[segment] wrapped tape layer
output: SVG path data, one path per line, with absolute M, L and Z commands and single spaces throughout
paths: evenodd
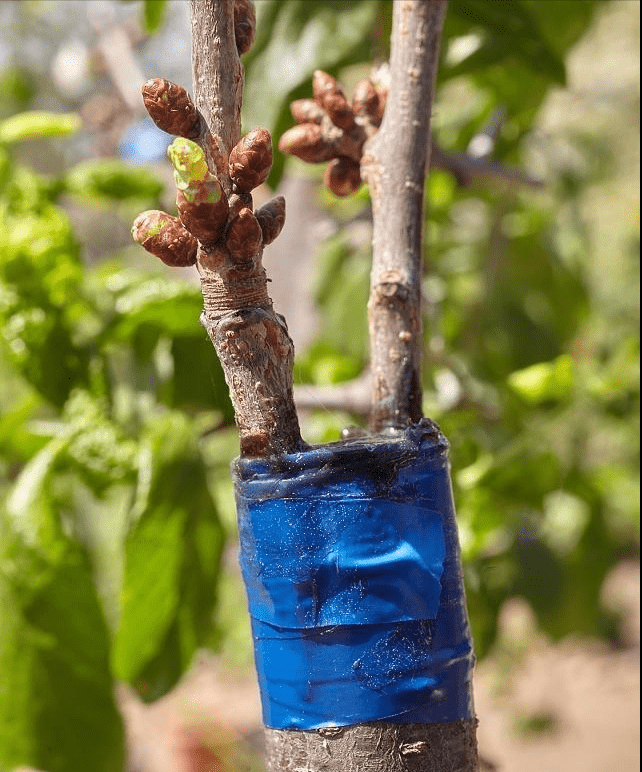
M 234 471 L 241 546 L 241 566 L 248 596 L 265 725 L 279 729 L 313 729 L 382 720 L 401 723 L 458 721 L 474 716 L 470 683 L 473 661 L 459 562 L 459 552 L 448 468 L 447 443 L 433 423 L 425 421 L 403 432 L 384 438 L 347 441 L 269 460 L 237 460 Z

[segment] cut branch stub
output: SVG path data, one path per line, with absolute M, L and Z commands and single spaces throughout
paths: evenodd
M 177 138 L 168 149 L 168 156 L 174 168 L 174 175 L 177 188 L 177 196 L 176 201 L 180 218 L 185 228 L 205 245 L 215 243 L 220 237 L 228 218 L 229 210 L 227 198 L 217 177 L 209 172 L 203 151 L 196 143 L 184 138 Z
M 271 200 L 254 212 L 261 229 L 263 236 L 263 244 L 267 245 L 273 242 L 282 230 L 285 220 L 285 210 L 286 206 L 284 197 L 279 196 Z
M 141 90 L 143 101 L 149 115 L 158 127 L 170 134 L 196 140 L 202 133 L 202 119 L 197 109 L 186 90 L 182 87 L 168 80 L 160 78 L 149 79 L 142 87 Z
M 229 174 L 237 189 L 242 192 L 249 192 L 264 182 L 267 178 L 271 169 L 273 157 L 272 150 L 272 143 L 270 133 L 266 129 L 256 128 L 240 140 L 231 151 L 229 158 Z
M 178 218 L 158 210 L 149 210 L 140 214 L 134 222 L 131 230 L 134 240 L 168 266 L 181 267 L 193 266 L 197 262 L 198 240 L 186 230 Z

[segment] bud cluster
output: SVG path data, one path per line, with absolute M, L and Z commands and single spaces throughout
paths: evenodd
M 231 186 L 227 195 L 222 182 L 209 168 L 203 148 L 207 142 L 207 126 L 184 88 L 164 79 L 157 78 L 146 82 L 142 89 L 144 103 L 151 117 L 160 128 L 177 136 L 168 149 L 168 156 L 174 169 L 178 218 L 157 210 L 142 213 L 136 220 L 132 229 L 133 239 L 168 265 L 188 266 L 196 263 L 199 242 L 206 252 L 226 246 L 233 264 L 245 264 L 259 255 L 263 246 L 272 242 L 283 227 L 285 216 L 285 200 L 280 196 L 253 213 L 251 191 L 266 181 L 271 169 L 273 157 L 270 132 L 259 127 L 241 138 L 230 153 L 221 173 L 227 169 Z M 245 23 L 254 35 L 253 8 L 250 0 L 237 0 L 234 11 L 243 17 L 236 23 L 237 41 Z
M 279 142 L 279 148 L 282 152 L 293 155 L 309 163 L 319 163 L 328 162 L 324 177 L 325 184 L 336 196 L 346 196 L 356 191 L 361 183 L 360 163 L 365 141 L 376 132 L 382 120 L 386 101 L 386 91 L 369 80 L 363 80 L 356 87 L 350 103 L 337 80 L 324 71 L 316 70 L 313 76 L 313 99 L 300 99 L 293 102 L 290 107 L 296 125 L 284 133 Z

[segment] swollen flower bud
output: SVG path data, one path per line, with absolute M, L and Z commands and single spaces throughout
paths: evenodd
M 321 106 L 312 99 L 299 99 L 290 104 L 291 113 L 294 119 L 297 124 L 312 123 L 320 124 L 322 122 L 325 112 Z
M 263 244 L 267 245 L 273 242 L 282 230 L 285 220 L 285 201 L 284 197 L 280 196 L 271 200 L 258 209 L 254 213 L 262 231 L 263 240 Z
M 331 143 L 326 140 L 321 125 L 307 123 L 292 127 L 281 136 L 278 146 L 283 153 L 294 155 L 306 162 L 317 163 L 327 161 L 334 157 L 336 153 Z
M 369 79 L 364 79 L 357 84 L 353 93 L 352 106 L 355 113 L 361 115 L 376 119 L 378 117 L 379 105 L 379 97 L 374 85 Z
M 260 252 L 262 241 L 262 232 L 258 221 L 249 208 L 243 208 L 238 216 L 231 222 L 226 236 L 225 243 L 231 254 L 232 260 L 237 263 L 245 263 L 250 261 Z
M 245 54 L 251 47 L 255 38 L 256 22 L 256 18 L 252 0 L 234 0 L 234 24 L 235 40 L 239 56 Z
M 232 150 L 229 157 L 229 172 L 232 180 L 240 192 L 248 192 L 262 184 L 267 178 L 272 166 L 272 145 L 270 133 L 266 129 L 256 128 L 240 140 Z
M 196 238 L 187 231 L 178 219 L 162 211 L 156 210 L 149 210 L 140 214 L 134 222 L 131 230 L 134 240 L 169 266 L 184 267 L 195 265 L 197 258 L 198 242 Z
M 336 79 L 321 70 L 316 70 L 313 75 L 313 92 L 315 100 L 326 112 L 334 125 L 344 130 L 350 130 L 355 124 L 353 111 Z
M 324 176 L 324 184 L 336 195 L 342 197 L 348 196 L 356 191 L 361 184 L 360 165 L 351 159 L 342 157 L 331 160 L 326 168 Z
M 229 208 L 226 195 L 217 177 L 210 173 L 202 149 L 192 141 L 178 137 L 168 148 L 168 155 L 174 167 L 174 176 L 177 189 L 176 201 L 180 218 L 185 228 L 201 242 L 210 244 L 218 241 L 228 217 Z
M 196 140 L 200 135 L 202 126 L 199 112 L 184 88 L 165 79 L 156 78 L 147 81 L 142 87 L 141 91 L 145 107 L 155 124 L 160 128 L 168 133 Z
M 183 190 L 177 190 L 176 202 L 180 219 L 186 229 L 200 241 L 205 244 L 215 243 L 220 237 L 227 220 L 229 211 L 226 195 L 217 178 L 212 175 L 205 182 L 198 183 Z

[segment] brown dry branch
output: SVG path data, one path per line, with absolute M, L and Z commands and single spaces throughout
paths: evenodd
M 438 168 L 451 173 L 460 187 L 465 187 L 477 184 L 500 183 L 538 188 L 543 187 L 544 181 L 519 168 L 508 166 L 487 156 L 476 157 L 469 154 L 453 153 L 445 150 L 433 142 L 431 152 L 430 168 Z
M 143 100 L 152 119 L 163 129 L 179 136 L 168 151 L 176 173 L 178 219 L 164 213 L 144 213 L 137 219 L 132 233 L 137 241 L 170 265 L 198 265 L 205 307 L 200 320 L 213 342 L 224 370 L 239 430 L 242 456 L 271 456 L 303 448 L 292 392 L 293 346 L 283 318 L 274 311 L 267 289 L 267 278 L 262 263 L 263 246 L 277 237 L 285 218 L 285 201 L 280 197 L 254 213 L 251 190 L 266 180 L 272 164 L 271 135 L 259 128 L 240 138 L 240 116 L 243 76 L 239 55 L 248 51 L 254 37 L 255 17 L 251 0 L 192 0 L 192 57 L 194 80 L 194 101 L 182 87 L 159 78 L 147 82 L 143 88 Z

